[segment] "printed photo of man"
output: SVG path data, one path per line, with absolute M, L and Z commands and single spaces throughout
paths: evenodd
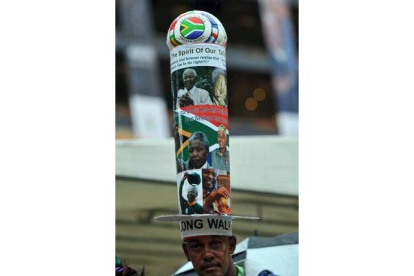
M 179 191 L 181 214 L 185 214 L 189 215 L 194 214 L 203 214 L 203 207 L 197 202 L 198 194 L 198 190 L 197 186 L 200 182 L 200 176 L 194 172 L 190 174 L 186 172 L 180 182 Z M 185 199 L 183 195 L 183 191 L 185 180 L 191 185 L 187 190 L 187 196 L 186 194 L 187 199 Z
M 209 168 L 211 167 L 207 160 L 209 152 L 209 142 L 207 136 L 202 132 L 196 131 L 189 137 L 188 142 L 189 140 L 188 147 L 189 157 L 187 161 L 183 162 L 184 161 L 178 158 L 178 172 L 195 169 L 205 168 Z
M 227 107 L 226 100 L 227 102 L 227 90 L 226 77 L 226 73 L 225 69 L 217 68 L 213 70 L 212 75 L 212 80 L 214 84 L 213 95 L 213 104 L 216 105 L 220 106 Z
M 195 85 L 197 77 L 197 74 L 195 70 L 191 68 L 187 68 L 183 73 L 183 78 L 184 88 L 179 90 L 177 94 L 177 109 L 183 107 L 193 105 L 200 105 L 207 104 L 211 105 L 213 104 L 211 100 L 209 92 L 203 89 L 196 87 Z
M 202 169 L 203 200 L 204 213 L 211 213 L 230 214 L 230 193 L 226 188 L 222 186 L 218 186 L 217 183 L 218 170 L 212 168 Z
M 222 170 L 229 171 L 230 166 L 229 161 L 230 160 L 229 155 L 229 151 L 228 151 L 226 146 L 227 142 L 226 130 L 224 126 L 220 125 L 218 129 L 217 136 L 217 142 L 219 146 L 218 148 L 211 152 L 212 167 Z

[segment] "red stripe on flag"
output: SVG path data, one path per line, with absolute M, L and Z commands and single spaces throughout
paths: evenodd
M 209 122 L 218 127 L 219 125 L 223 124 L 226 129 L 228 129 L 228 112 L 227 108 L 221 106 L 211 105 L 192 105 L 194 106 L 190 106 L 184 107 L 181 109 L 187 112 L 196 116 L 195 120 L 201 120 L 199 119 L 205 120 Z
M 191 17 L 186 20 L 193 22 L 191 23 L 199 24 L 203 24 L 203 22 L 200 18 L 196 17 Z

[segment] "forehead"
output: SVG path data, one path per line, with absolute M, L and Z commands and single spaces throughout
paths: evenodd
M 187 72 L 184 72 L 183 76 L 190 76 L 188 75 L 194 76 L 194 72 L 190 71 L 185 71 Z
M 190 140 L 189 146 L 192 147 L 203 146 L 203 144 L 199 139 L 195 139 L 191 141 Z
M 212 235 L 210 236 L 205 236 L 195 237 L 187 238 L 189 239 L 185 242 L 192 243 L 207 243 L 214 240 L 219 240 L 224 241 L 228 238 L 224 236 Z
M 202 172 L 207 174 L 211 173 L 215 174 L 215 169 L 213 168 L 209 168 L 207 169 L 203 169 Z

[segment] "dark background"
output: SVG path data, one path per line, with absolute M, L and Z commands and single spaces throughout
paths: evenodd
M 172 100 L 169 51 L 165 43 L 167 31 L 172 21 L 180 14 L 190 10 L 202 10 L 212 13 L 221 21 L 225 28 L 228 36 L 227 55 L 227 79 L 229 114 L 229 122 L 232 135 L 251 135 L 278 134 L 277 124 L 275 118 L 277 107 L 276 91 L 272 88 L 271 77 L 271 64 L 268 52 L 265 46 L 259 9 L 258 2 L 254 0 L 200 1 L 154 1 L 148 1 L 150 21 L 149 27 L 154 35 L 149 42 L 156 49 L 158 73 L 156 77 L 160 86 L 159 91 L 160 96 L 166 100 L 169 117 L 169 124 L 172 124 Z M 124 2 L 132 2 L 125 0 L 117 0 L 116 5 L 116 132 L 117 138 L 132 138 L 130 112 L 128 100 L 128 94 L 131 89 L 131 84 L 125 49 L 129 43 L 138 42 L 139 38 L 133 37 L 126 31 L 125 14 L 122 8 Z M 258 88 L 263 89 L 266 93 L 265 99 L 258 102 L 257 108 L 250 110 L 246 108 L 246 100 L 252 97 L 253 91 Z M 289 8 L 293 25 L 294 37 L 298 36 L 298 1 L 290 1 Z M 295 38 L 296 50 L 298 46 L 298 40 Z

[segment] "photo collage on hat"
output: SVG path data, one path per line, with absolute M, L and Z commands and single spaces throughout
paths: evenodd
M 218 214 L 231 215 L 230 163 L 228 117 L 227 77 L 225 62 L 225 48 L 219 45 L 205 44 L 199 44 L 185 45 L 175 48 L 171 51 L 171 82 L 173 95 L 174 117 L 174 133 L 176 157 L 179 212 L 184 215 L 201 214 Z

